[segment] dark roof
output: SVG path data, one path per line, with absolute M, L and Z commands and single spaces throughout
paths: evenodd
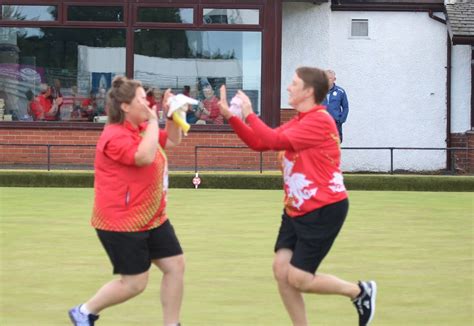
M 469 44 L 474 45 L 474 2 L 471 0 L 457 0 L 456 2 L 452 1 L 451 0 L 452 4 L 446 4 L 446 10 L 448 26 L 451 38 L 452 38 L 453 44 Z

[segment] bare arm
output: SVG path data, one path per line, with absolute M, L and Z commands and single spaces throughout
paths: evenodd
M 135 154 L 135 164 L 138 166 L 145 166 L 151 164 L 155 159 L 158 146 L 158 140 L 159 134 L 158 125 L 158 121 L 156 113 L 156 110 L 146 107 L 148 114 L 148 122 L 145 134 L 141 141 Z
M 166 143 L 166 148 L 176 146 L 180 144 L 182 140 L 182 132 L 179 126 L 174 123 L 173 121 L 168 119 L 166 123 L 165 129 L 168 135 L 168 137 Z M 172 92 L 171 94 L 171 89 L 167 89 L 164 94 L 163 97 L 163 102 L 162 102 L 164 114 L 166 116 L 169 109 L 168 101 L 171 96 L 173 96 Z

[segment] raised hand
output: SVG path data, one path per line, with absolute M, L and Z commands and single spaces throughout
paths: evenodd
M 243 91 L 239 90 L 236 96 L 241 99 L 242 103 L 242 114 L 245 120 L 247 117 L 247 116 L 253 113 L 252 105 L 250 99 Z
M 228 106 L 226 89 L 225 85 L 222 85 L 220 88 L 220 99 L 218 103 L 219 107 L 220 114 L 226 119 L 228 120 L 229 119 L 232 117 L 232 113 L 229 110 L 229 106 Z

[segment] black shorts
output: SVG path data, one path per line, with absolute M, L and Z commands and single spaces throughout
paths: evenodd
M 112 231 L 96 230 L 99 238 L 112 263 L 114 274 L 129 275 L 134 275 L 142 273 L 148 270 L 151 265 L 151 260 L 164 258 L 179 255 L 183 253 L 182 249 L 173 228 L 168 219 L 167 221 L 158 227 L 148 231 L 138 232 L 116 232 Z
M 275 252 L 283 248 L 292 250 L 293 254 L 290 262 L 294 267 L 308 272 L 314 274 L 322 261 L 329 251 L 343 224 L 348 211 L 348 199 L 322 207 L 302 216 L 294 218 L 289 217 L 284 211 L 282 216 L 282 220 L 275 246 Z

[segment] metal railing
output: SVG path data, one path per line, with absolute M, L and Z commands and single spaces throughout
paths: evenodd
M 244 149 L 251 150 L 246 146 L 222 146 L 214 145 L 216 146 L 210 145 L 196 145 L 194 151 L 194 169 L 196 174 L 198 171 L 198 150 L 202 148 L 215 149 Z M 263 152 L 259 152 L 259 169 L 260 173 L 263 173 Z
M 50 171 L 51 169 L 51 149 L 54 147 L 88 147 L 92 148 L 96 147 L 96 145 L 84 144 L 20 144 L 4 143 L 0 143 L 0 146 L 22 147 L 46 147 L 47 149 L 47 170 Z
M 449 148 L 437 147 L 424 148 L 420 147 L 342 147 L 341 150 L 385 150 L 390 152 L 390 174 L 394 174 L 394 157 L 395 151 L 409 151 L 413 150 L 422 151 L 446 151 L 450 160 L 450 169 L 448 169 L 451 173 L 455 172 L 456 155 L 452 155 L 457 151 L 466 151 L 468 152 L 474 150 L 474 148 L 453 147 Z M 23 147 L 45 147 L 47 150 L 47 170 L 51 171 L 51 149 L 54 147 L 74 147 L 93 148 L 97 146 L 94 144 L 27 144 L 5 143 L 0 143 L 0 146 Z M 198 173 L 198 154 L 200 149 L 224 149 L 247 150 L 251 150 L 246 146 L 231 146 L 209 145 L 196 145 L 194 149 L 194 171 Z M 258 152 L 259 156 L 259 172 L 263 174 L 263 152 Z
M 420 147 L 341 147 L 341 150 L 388 150 L 390 153 L 390 174 L 394 174 L 394 152 L 402 150 L 406 151 L 409 150 L 436 151 L 447 151 L 450 158 L 450 172 L 455 174 L 455 155 L 452 154 L 457 151 L 470 151 L 474 150 L 474 148 L 452 147 L 451 148 L 435 147 L 424 148 Z M 196 145 L 194 152 L 194 167 L 195 173 L 198 172 L 198 153 L 199 149 L 245 149 L 249 150 L 248 146 L 223 146 L 201 145 Z M 263 153 L 260 151 L 259 171 L 263 174 Z

